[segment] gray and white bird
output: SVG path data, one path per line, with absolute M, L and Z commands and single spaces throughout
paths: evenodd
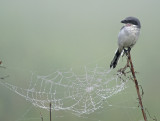
M 124 25 L 121 29 L 118 35 L 118 48 L 112 61 L 111 60 L 110 68 L 113 68 L 111 67 L 115 68 L 118 62 L 120 56 L 124 49 L 125 52 L 125 48 L 131 49 L 136 43 L 136 42 L 138 39 L 140 32 L 141 26 L 140 22 L 137 18 L 133 17 L 128 17 L 126 18 L 120 22 L 125 24 Z

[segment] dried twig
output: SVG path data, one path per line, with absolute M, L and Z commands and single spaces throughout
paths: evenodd
M 122 72 L 121 73 L 126 76 L 126 74 L 125 70 L 129 67 L 129 60 L 127 60 L 127 63 L 124 68 L 119 69 L 118 72 Z
M 50 121 L 51 121 L 51 116 L 52 118 L 51 113 L 51 101 L 50 104 Z
M 134 81 L 138 97 L 139 105 L 141 108 L 142 113 L 144 120 L 145 121 L 147 121 L 147 118 L 144 107 L 143 108 L 142 97 L 144 93 L 142 87 L 139 85 L 137 80 L 136 77 L 135 73 L 138 73 L 134 71 L 134 69 L 132 61 L 130 51 L 130 47 L 126 53 L 125 51 L 125 53 L 127 57 L 127 63 L 124 67 L 124 68 L 119 69 L 118 72 L 119 72 L 125 76 L 126 78 L 126 74 L 131 72 L 132 76 L 131 75 L 128 77 L 127 78 Z M 140 94 L 140 90 L 139 87 L 141 87 L 142 93 L 143 94 Z M 129 71 L 126 72 L 127 68 L 129 68 Z M 121 76 L 119 77 L 123 79 Z
M 128 53 L 128 59 L 130 63 L 130 69 L 132 73 L 133 78 L 134 80 L 137 93 L 139 102 L 141 109 L 144 120 L 147 121 L 147 119 L 145 111 L 143 106 L 142 99 L 140 94 L 138 82 L 136 78 L 134 69 L 131 57 L 130 52 L 129 50 Z
M 157 119 L 154 115 L 154 118 L 152 117 L 147 109 L 148 108 L 145 109 L 149 116 L 152 120 L 157 121 Z
M 144 93 L 143 89 L 141 85 L 138 86 L 140 87 L 142 91 L 141 92 L 141 97 L 143 98 Z

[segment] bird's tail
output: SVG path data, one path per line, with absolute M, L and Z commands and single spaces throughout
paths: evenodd
M 110 68 L 113 68 L 111 67 L 115 68 L 117 64 L 122 51 L 121 52 L 118 48 L 116 52 L 116 53 L 112 61 L 111 60 Z

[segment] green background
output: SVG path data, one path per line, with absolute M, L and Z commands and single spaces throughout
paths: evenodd
M 144 92 L 143 101 L 145 106 L 153 117 L 155 115 L 160 120 L 160 63 L 160 53 L 159 55 L 160 35 L 159 31 L 160 25 L 160 0 L 115 0 L 44 0 L 0 0 L 0 58 L 3 62 L 3 65 L 7 67 L 7 72 L 10 76 L 7 81 L 18 86 L 21 85 L 25 87 L 25 80 L 30 80 L 30 71 L 36 71 L 40 75 L 45 75 L 59 68 L 66 68 L 82 66 L 92 62 L 97 63 L 101 63 L 96 60 L 102 60 L 106 63 L 105 67 L 109 69 L 109 65 L 114 55 L 114 53 L 117 47 L 117 36 L 120 29 L 122 27 L 121 20 L 128 16 L 134 16 L 140 19 L 142 27 L 140 37 L 137 43 L 131 51 L 134 65 L 136 71 L 140 72 L 137 76 L 139 82 L 143 87 Z M 31 104 L 13 92 L 1 85 L 0 86 L 0 120 L 3 121 L 32 120 L 41 120 L 39 114 L 40 110 L 42 111 L 46 121 L 49 120 L 48 112 L 31 106 Z M 94 113 L 87 118 L 78 117 L 70 113 L 64 112 L 53 113 L 53 119 L 55 115 L 55 120 L 92 121 L 90 120 L 113 121 L 139 121 L 143 119 L 139 108 L 133 111 L 121 108 L 115 108 L 111 110 L 107 108 L 100 113 Z M 124 65 L 123 60 L 121 59 L 116 70 Z M 122 96 L 117 97 L 117 101 L 121 100 Z M 136 99 L 132 101 L 138 106 Z M 59 114 L 64 116 L 60 117 L 57 117 Z M 29 113 L 25 114 L 29 109 Z M 33 108 L 30 110 L 30 106 Z

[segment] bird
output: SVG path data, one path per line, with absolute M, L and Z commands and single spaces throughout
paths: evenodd
M 130 16 L 131 17 L 127 17 L 123 20 L 120 22 L 124 24 L 120 30 L 119 34 L 118 35 L 118 48 L 112 61 L 111 60 L 110 68 L 113 68 L 111 67 L 115 68 L 117 64 L 122 52 L 126 52 L 127 51 L 126 48 L 127 48 L 129 52 L 131 49 L 136 43 L 138 39 L 140 34 L 141 24 L 138 18 Z

